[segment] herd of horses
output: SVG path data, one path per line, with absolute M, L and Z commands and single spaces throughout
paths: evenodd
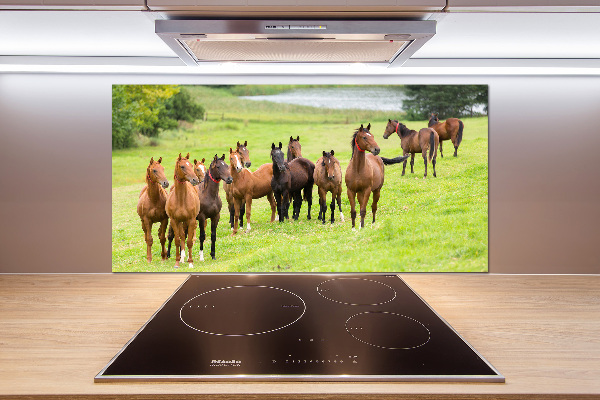
M 271 208 L 271 222 L 289 219 L 290 201 L 292 206 L 292 219 L 297 220 L 300 216 L 302 203 L 307 202 L 307 219 L 311 220 L 312 194 L 313 186 L 317 185 L 319 198 L 319 220 L 325 225 L 327 209 L 327 193 L 332 193 L 330 223 L 335 223 L 335 206 L 337 201 L 341 222 L 344 222 L 341 205 L 342 183 L 341 167 L 334 150 L 324 151 L 315 164 L 301 155 L 300 136 L 290 137 L 285 158 L 282 143 L 272 143 L 270 152 L 271 162 L 262 165 L 253 172 L 248 169 L 251 165 L 247 142 L 237 142 L 236 149 L 230 148 L 228 165 L 225 161 L 225 153 L 220 158 L 216 153 L 207 168 L 204 158 L 191 164 L 189 152 L 184 158 L 180 152 L 175 164 L 173 185 L 167 193 L 168 184 L 161 158 L 156 161 L 151 157 L 146 173 L 146 184 L 140 193 L 137 208 L 141 221 L 147 248 L 147 262 L 152 260 L 152 224 L 159 223 L 158 235 L 161 245 L 161 256 L 164 261 L 170 257 L 172 240 L 175 240 L 175 268 L 179 267 L 181 259 L 185 257 L 186 244 L 189 267 L 193 267 L 192 250 L 196 228 L 200 228 L 200 246 L 199 259 L 203 262 L 207 220 L 211 219 L 211 258 L 216 259 L 216 234 L 222 206 L 219 190 L 222 180 L 229 211 L 232 235 L 236 235 L 246 216 L 246 233 L 251 230 L 252 201 L 266 196 Z M 371 131 L 370 123 L 366 128 L 362 125 L 353 133 L 351 141 L 352 155 L 345 173 L 345 182 L 351 210 L 352 230 L 356 230 L 356 200 L 359 204 L 360 228 L 364 227 L 367 205 L 372 193 L 372 222 L 375 222 L 377 207 L 384 181 L 384 166 L 403 162 L 403 176 L 408 158 L 411 157 L 411 173 L 414 173 L 414 155 L 421 152 L 424 161 L 426 178 L 428 162 L 432 164 L 434 178 L 438 146 L 442 156 L 442 142 L 449 139 L 454 146 L 454 157 L 462 140 L 464 124 L 454 117 L 440 123 L 437 114 L 432 114 L 427 127 L 417 131 L 408 128 L 398 120 L 388 120 L 383 137 L 386 139 L 395 132 L 400 138 L 404 155 L 389 159 L 379 156 L 380 149 Z M 167 226 L 169 243 L 167 248 Z

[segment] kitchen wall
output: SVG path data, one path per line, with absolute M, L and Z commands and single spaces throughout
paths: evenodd
M 600 113 L 600 77 L 596 76 L 306 76 L 159 76 L 67 74 L 29 74 L 7 73 L 0 76 L 0 272 L 23 273 L 58 273 L 67 272 L 106 273 L 111 271 L 111 85 L 127 83 L 235 84 L 243 83 L 404 84 L 490 84 L 489 105 L 489 271 L 495 273 L 600 273 L 600 171 L 599 167 L 600 129 L 597 120 Z

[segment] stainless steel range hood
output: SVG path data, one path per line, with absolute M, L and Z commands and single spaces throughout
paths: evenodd
M 155 31 L 176 53 L 188 65 L 199 65 L 209 62 L 265 62 L 290 63 L 376 63 L 394 67 L 400 66 L 429 39 L 436 33 L 436 21 L 430 20 L 417 21 L 363 20 L 304 20 L 300 21 L 288 20 L 156 20 Z

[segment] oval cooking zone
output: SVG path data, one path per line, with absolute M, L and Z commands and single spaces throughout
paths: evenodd
M 391 302 L 395 299 L 397 294 L 393 288 L 388 285 L 378 281 L 362 278 L 335 278 L 320 283 L 317 287 L 317 292 L 323 297 L 331 301 L 347 305 L 379 305 Z
M 280 288 L 265 286 L 235 286 L 220 288 L 206 292 L 192 298 L 183 305 L 180 311 L 181 321 L 189 327 L 203 333 L 220 336 L 248 336 L 259 335 L 276 331 L 284 328 L 298 321 L 304 315 L 306 308 L 304 300 L 294 293 Z

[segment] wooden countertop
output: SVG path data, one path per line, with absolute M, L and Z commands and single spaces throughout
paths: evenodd
M 0 275 L 0 398 L 107 399 L 305 399 L 319 398 L 372 399 L 600 399 L 600 275 L 558 275 L 535 276 L 476 274 L 402 274 L 403 279 L 491 363 L 506 377 L 506 383 L 194 383 L 94 383 L 94 377 L 186 278 L 185 274 L 81 274 L 77 275 Z

